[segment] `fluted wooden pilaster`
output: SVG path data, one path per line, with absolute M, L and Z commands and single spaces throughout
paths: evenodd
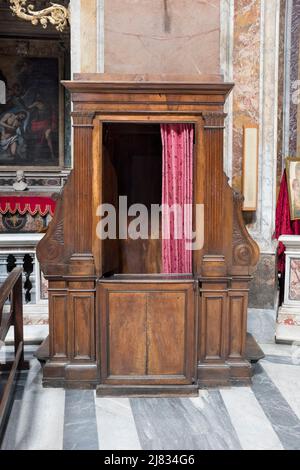
M 206 179 L 205 200 L 206 220 L 210 222 L 205 224 L 205 240 L 207 248 L 207 253 L 213 255 L 222 254 L 223 240 L 222 226 L 224 222 L 223 216 L 224 212 L 223 208 L 224 204 L 223 185 L 224 185 L 223 162 L 223 138 L 225 113 L 217 112 L 203 113 L 206 156 Z
M 94 112 L 72 112 L 74 132 L 74 162 L 73 183 L 76 190 L 76 197 L 73 202 L 73 217 L 74 222 L 73 226 L 74 232 L 74 245 L 75 257 L 86 256 L 91 256 L 92 250 L 92 229 L 91 231 L 93 217 L 92 210 L 92 149 L 93 127 Z

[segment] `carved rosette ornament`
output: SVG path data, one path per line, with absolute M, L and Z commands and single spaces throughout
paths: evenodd
M 31 4 L 27 5 L 27 0 L 10 0 L 10 7 L 14 15 L 18 16 L 17 17 L 26 21 L 30 21 L 34 25 L 41 24 L 43 28 L 47 28 L 48 24 L 49 23 L 56 27 L 59 32 L 63 32 L 66 27 L 68 27 L 69 22 L 70 18 L 70 12 L 69 8 L 59 4 L 51 2 L 51 6 L 35 12 L 35 6 Z

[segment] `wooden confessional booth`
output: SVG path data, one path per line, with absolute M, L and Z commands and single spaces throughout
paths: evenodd
M 62 83 L 72 93 L 74 138 L 74 168 L 65 187 L 49 230 L 38 246 L 38 256 L 44 273 L 49 282 L 50 358 L 44 368 L 44 386 L 75 388 L 97 388 L 98 395 L 176 395 L 195 394 L 200 387 L 251 382 L 252 369 L 245 353 L 249 283 L 259 257 L 259 247 L 250 237 L 244 225 L 241 208 L 241 196 L 231 189 L 223 169 L 224 103 L 233 86 L 215 78 L 203 79 L 195 77 L 179 82 L 165 79 L 150 80 L 145 77 L 116 77 L 103 74 L 78 74 L 73 81 Z M 193 204 L 204 204 L 204 248 L 192 253 L 192 272 L 169 276 L 161 271 L 161 240 L 100 240 L 95 232 L 100 218 L 96 209 L 102 203 L 116 203 L 118 195 L 126 195 L 129 203 L 161 203 L 161 146 L 160 127 L 162 123 L 188 123 L 194 125 L 193 166 Z

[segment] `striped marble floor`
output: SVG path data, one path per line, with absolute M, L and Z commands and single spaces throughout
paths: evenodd
M 138 449 L 152 450 L 261 449 L 300 449 L 300 358 L 289 346 L 263 345 L 267 357 L 257 366 L 252 387 L 232 388 L 200 391 L 198 398 L 152 398 L 146 399 L 96 398 L 94 391 L 79 391 L 56 389 L 43 389 L 41 385 L 41 370 L 38 362 L 32 358 L 30 373 L 23 374 L 17 385 L 15 399 L 1 448 L 10 450 L 71 449 L 133 450 Z

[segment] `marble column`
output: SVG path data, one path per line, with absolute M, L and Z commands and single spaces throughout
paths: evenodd
M 242 187 L 242 170 L 243 148 L 243 126 L 249 124 L 259 124 L 259 114 L 260 74 L 261 32 L 261 0 L 254 0 L 250 3 L 249 0 L 235 0 L 234 3 L 233 70 L 233 79 L 235 86 L 233 93 L 233 149 L 232 172 L 232 183 L 234 188 L 241 191 Z
M 97 56 L 97 72 L 100 73 L 104 73 L 104 65 L 105 67 L 104 58 L 104 43 L 105 39 L 104 30 L 104 22 L 105 4 L 105 0 L 97 0 L 97 45 L 98 49 Z
M 81 73 L 81 38 L 80 33 L 81 7 L 81 0 L 70 0 L 71 22 L 70 35 L 71 33 L 71 77 L 75 73 Z
M 285 51 L 286 43 L 286 21 L 288 13 L 288 2 L 285 0 L 280 0 L 280 22 L 279 29 L 280 27 L 279 36 L 279 62 L 278 66 L 279 70 L 278 83 L 278 133 L 277 172 L 277 188 L 279 188 L 282 176 L 284 155 L 285 155 L 284 143 L 285 137 L 284 123 L 285 115 L 285 72 L 286 50 Z
M 249 227 L 254 237 L 258 241 L 263 254 L 275 254 L 275 247 L 272 242 L 276 196 L 277 130 L 278 65 L 280 0 L 255 0 L 251 2 L 247 0 L 235 0 L 235 23 L 233 64 L 234 68 L 233 77 L 236 84 L 234 95 L 233 109 L 234 113 L 233 170 L 233 184 L 236 189 L 241 189 L 242 160 L 243 152 L 243 126 L 247 124 L 258 124 L 260 129 L 259 168 L 259 200 L 255 220 L 250 223 Z
M 250 306 L 257 308 L 274 308 L 276 288 L 275 244 L 272 240 L 275 222 L 277 158 L 278 74 L 280 7 L 280 0 L 255 0 L 251 2 L 244 0 L 235 0 L 234 68 L 234 80 L 236 84 L 233 107 L 234 115 L 233 146 L 233 186 L 240 190 L 241 186 L 243 146 L 243 125 L 252 124 L 259 124 L 259 169 L 258 206 L 255 214 L 247 215 L 248 228 L 252 235 L 259 244 L 261 251 L 261 259 L 250 291 Z
M 95 73 L 104 71 L 104 39 L 103 35 L 104 27 L 104 0 L 70 0 L 71 16 L 71 65 L 72 75 L 75 73 Z
M 293 0 L 286 0 L 285 24 L 284 51 L 284 92 L 283 115 L 283 127 L 282 150 L 283 157 L 282 160 L 282 170 L 284 169 L 285 161 L 285 157 L 289 155 L 290 147 L 290 136 L 289 127 L 290 121 L 291 83 L 291 28 L 293 9 Z
M 277 121 L 278 99 L 278 69 L 279 47 L 279 26 L 280 0 L 261 0 L 261 30 L 260 53 L 260 92 L 259 115 L 260 137 L 259 162 L 259 200 L 255 223 L 251 227 L 252 234 L 259 243 L 263 254 L 275 254 L 275 246 L 272 240 L 275 221 L 276 195 L 277 150 Z
M 221 0 L 220 3 L 220 69 L 225 81 L 228 82 L 233 82 L 233 56 L 234 34 L 234 0 Z M 224 111 L 227 115 L 224 134 L 224 170 L 231 183 L 232 175 L 232 167 L 233 159 L 232 161 L 233 147 L 233 93 L 231 93 L 226 102 Z
M 289 75 L 287 84 L 289 88 L 287 92 L 289 100 L 289 152 L 284 156 L 297 156 L 297 142 L 298 138 L 297 133 L 298 127 L 297 123 L 298 119 L 298 109 L 299 107 L 293 98 L 295 91 L 295 86 L 299 88 L 297 82 L 299 79 L 299 63 L 300 41 L 300 0 L 290 0 L 290 18 L 288 18 L 289 23 L 287 25 L 287 34 L 289 38 L 290 44 L 289 43 L 290 48 L 287 52 L 289 55 L 289 70 L 286 71 Z

